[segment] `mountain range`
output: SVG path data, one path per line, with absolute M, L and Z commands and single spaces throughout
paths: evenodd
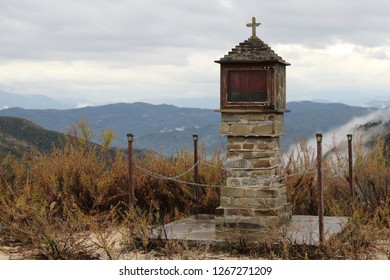
M 116 137 L 113 144 L 117 147 L 126 147 L 126 133 L 132 133 L 136 136 L 134 144 L 136 148 L 150 149 L 168 154 L 175 153 L 184 147 L 192 148 L 192 134 L 199 134 L 199 140 L 204 142 L 209 151 L 215 150 L 219 146 L 224 150 L 225 138 L 219 134 L 220 114 L 208 109 L 182 108 L 169 105 L 154 105 L 137 102 L 135 103 L 121 103 L 101 106 L 62 110 L 48 109 L 43 110 L 33 109 L 11 108 L 0 110 L 0 116 L 10 116 L 26 119 L 46 129 L 64 133 L 68 128 L 80 120 L 87 121 L 96 134 L 94 141 L 99 142 L 100 138 L 99 134 L 101 130 L 111 129 L 115 131 Z M 307 101 L 300 102 L 290 102 L 287 106 L 292 112 L 285 114 L 285 127 L 286 133 L 281 139 L 281 147 L 287 147 L 300 138 L 311 138 L 318 132 L 324 132 L 341 125 L 355 117 L 362 116 L 374 110 L 369 108 L 357 107 L 334 103 L 319 103 Z

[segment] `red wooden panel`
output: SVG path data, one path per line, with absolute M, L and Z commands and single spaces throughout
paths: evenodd
M 267 72 L 262 70 L 256 70 L 252 71 L 229 71 L 228 84 L 228 102 L 263 102 L 267 101 Z

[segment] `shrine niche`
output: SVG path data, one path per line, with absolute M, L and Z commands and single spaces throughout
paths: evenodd
M 254 21 L 246 26 L 252 27 L 252 35 L 249 39 L 235 47 L 225 56 L 216 62 L 220 64 L 221 72 L 221 84 L 220 105 L 221 109 L 234 108 L 252 108 L 265 109 L 286 110 L 285 67 L 290 65 L 279 56 L 266 44 L 257 37 L 256 32 L 256 27 L 260 25 Z
M 233 70 L 228 73 L 227 100 L 228 103 L 235 102 L 267 102 L 268 98 L 267 85 L 267 71 L 257 70 L 235 71 Z

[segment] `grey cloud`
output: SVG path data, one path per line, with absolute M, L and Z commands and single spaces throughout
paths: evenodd
M 374 52 L 369 55 L 370 59 L 371 58 L 382 60 L 390 60 L 390 56 L 384 51 L 383 50 L 379 50 L 379 51 Z
M 226 8 L 228 1 L 186 0 L 153 1 L 149 0 L 99 0 L 95 1 L 71 0 L 2 0 L 0 5 L 0 31 L 2 35 L 0 41 L 0 56 L 12 58 L 57 59 L 97 58 L 102 59 L 115 57 L 120 52 L 150 52 L 157 48 L 223 49 L 227 51 L 237 43 L 249 37 L 250 32 L 244 25 L 255 15 L 262 24 L 258 34 L 268 43 L 292 43 L 319 46 L 329 44 L 334 38 L 362 45 L 381 45 L 389 39 L 388 28 L 390 24 L 390 3 L 385 0 L 362 1 L 340 0 L 319 1 L 295 0 L 256 1 L 252 0 L 231 0 L 232 9 Z
M 305 49 L 324 48 L 336 41 L 365 46 L 381 48 L 390 42 L 388 27 L 390 23 L 390 2 L 386 0 L 329 0 L 325 1 L 295 0 L 115 0 L 0 0 L 0 58 L 3 74 L 15 73 L 13 77 L 3 75 L 0 86 L 38 92 L 43 91 L 48 94 L 62 91 L 80 93 L 89 92 L 90 96 L 97 96 L 97 87 L 88 86 L 90 82 L 102 83 L 101 95 L 117 90 L 117 95 L 128 96 L 128 92 L 148 92 L 144 85 L 136 87 L 133 75 L 142 73 L 141 77 L 158 77 L 158 81 L 150 80 L 153 85 L 150 95 L 164 95 L 183 95 L 186 90 L 205 94 L 218 94 L 218 66 L 212 62 L 250 36 L 250 29 L 244 26 L 254 15 L 262 24 L 258 30 L 259 37 L 272 46 L 276 44 L 290 44 L 303 45 Z M 313 90 L 299 82 L 290 80 L 290 89 L 302 92 Z M 288 57 L 283 53 L 278 53 L 295 66 L 295 61 L 302 57 L 298 46 L 295 57 Z M 40 73 L 34 74 L 34 69 L 54 70 L 45 81 Z M 47 68 L 45 61 L 58 62 L 65 70 Z M 203 54 L 201 63 L 190 64 L 189 59 L 197 59 L 197 54 Z M 87 61 L 88 66 L 82 67 L 72 66 L 75 61 Z M 318 61 L 304 60 L 310 65 L 303 67 L 318 67 Z M 21 66 L 6 66 L 9 61 L 22 61 Z M 371 54 L 379 58 L 389 54 L 385 51 Z M 167 72 L 165 66 L 174 66 L 172 72 Z M 26 75 L 17 75 L 24 70 L 28 70 Z M 96 71 L 96 81 L 90 81 Z M 296 67 L 294 71 L 303 71 Z M 81 89 L 75 88 L 74 83 Z
M 221 15 L 217 5 L 203 5 L 197 1 L 62 1 L 46 1 L 42 0 L 22 1 L 14 0 L 6 1 L 0 12 L 0 17 L 3 24 L 0 31 L 3 35 L 0 48 L 2 56 L 18 58 L 45 58 L 52 59 L 79 56 L 78 52 L 87 56 L 95 56 L 100 54 L 100 58 L 118 52 L 144 51 L 149 52 L 151 48 L 175 47 L 180 48 L 209 48 L 219 39 L 223 36 L 223 32 L 217 32 Z
M 389 38 L 388 26 L 390 25 L 390 3 L 386 0 L 375 0 L 371 1 L 355 0 L 337 0 L 319 1 L 297 0 L 277 0 L 275 1 L 250 1 L 250 10 L 257 11 L 261 21 L 264 23 L 263 31 L 265 36 L 275 42 L 284 43 L 298 43 L 316 47 L 328 44 L 335 39 L 340 39 L 349 42 L 369 46 L 384 44 Z M 248 12 L 246 7 L 236 6 L 243 13 Z

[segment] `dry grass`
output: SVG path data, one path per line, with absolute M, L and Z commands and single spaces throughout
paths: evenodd
M 62 148 L 54 148 L 51 154 L 29 154 L 20 160 L 10 155 L 0 161 L 0 238 L 3 244 L 10 245 L 19 258 L 70 259 L 124 259 L 129 258 L 176 259 L 251 258 L 282 259 L 363 259 L 390 256 L 386 241 L 389 237 L 390 173 L 383 156 L 384 148 L 382 141 L 368 153 L 356 144 L 355 176 L 357 200 L 355 210 L 352 214 L 348 182 L 346 178 L 345 157 L 338 150 L 324 161 L 324 198 L 326 215 L 352 215 L 350 223 L 344 232 L 328 241 L 320 247 L 300 246 L 286 242 L 254 244 L 243 241 L 222 251 L 209 245 L 192 247 L 185 241 L 175 241 L 163 242 L 164 232 L 160 232 L 152 238 L 152 229 L 182 217 L 195 213 L 212 213 L 219 204 L 219 193 L 217 188 L 202 188 L 197 200 L 194 187 L 177 182 L 153 178 L 136 168 L 135 177 L 137 209 L 128 209 L 127 180 L 127 157 L 121 150 L 113 154 L 109 148 L 113 135 L 112 131 L 104 132 L 103 147 L 90 144 L 91 132 L 85 124 L 81 123 L 72 132 Z M 282 167 L 283 175 L 299 174 L 287 177 L 282 181 L 287 187 L 289 201 L 293 204 L 293 214 L 315 215 L 317 210 L 317 195 L 315 172 L 315 154 L 304 141 L 299 141 Z M 154 153 L 147 154 L 144 158 L 136 160 L 137 165 L 164 176 L 173 177 L 183 173 L 193 165 L 193 155 L 185 149 L 172 158 Z M 224 160 L 220 152 L 207 156 L 203 145 L 198 159 L 211 165 L 199 165 L 200 182 L 212 185 L 223 185 L 225 177 L 222 167 Z M 179 179 L 193 182 L 191 171 Z

